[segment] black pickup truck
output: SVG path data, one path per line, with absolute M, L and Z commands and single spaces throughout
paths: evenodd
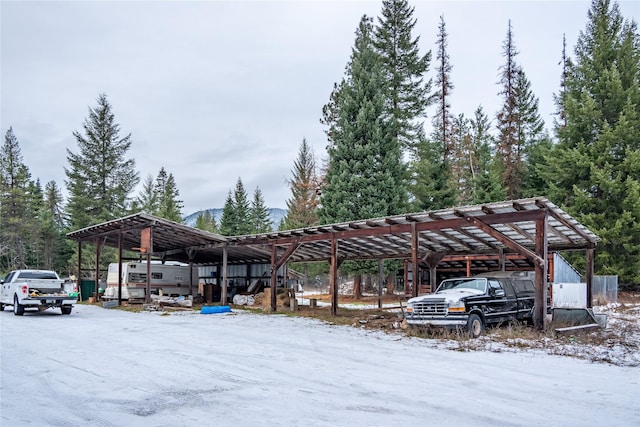
M 435 293 L 414 297 L 407 302 L 407 323 L 411 326 L 433 327 L 466 330 L 473 337 L 479 337 L 486 325 L 517 321 L 532 321 L 535 296 L 534 277 L 533 272 L 493 272 L 470 277 L 446 279 L 438 287 Z

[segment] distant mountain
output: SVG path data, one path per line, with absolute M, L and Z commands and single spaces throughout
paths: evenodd
M 183 221 L 187 226 L 195 227 L 196 221 L 199 215 L 203 213 L 208 210 L 215 219 L 219 226 L 223 210 L 222 208 L 211 208 L 206 210 L 201 210 L 193 213 L 184 217 Z M 268 208 L 269 213 L 273 228 L 275 231 L 278 227 L 281 221 L 287 214 L 287 210 L 278 208 Z

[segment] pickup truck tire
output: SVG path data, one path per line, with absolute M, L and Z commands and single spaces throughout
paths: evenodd
M 14 315 L 20 316 L 24 314 L 24 306 L 20 304 L 18 299 L 17 295 L 14 295 L 14 300 L 13 309 Z
M 62 306 L 61 309 L 62 315 L 70 315 L 72 311 L 72 306 Z
M 480 316 L 476 314 L 470 314 L 467 324 L 467 330 L 469 334 L 472 338 L 476 338 L 481 335 L 485 328 L 484 324 Z

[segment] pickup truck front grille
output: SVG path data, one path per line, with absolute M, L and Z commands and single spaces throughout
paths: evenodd
M 445 302 L 418 302 L 413 304 L 413 313 L 419 315 L 446 315 L 448 310 L 448 304 Z

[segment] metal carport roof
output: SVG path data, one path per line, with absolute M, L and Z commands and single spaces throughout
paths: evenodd
M 334 314 L 337 303 L 335 284 L 338 266 L 345 260 L 388 259 L 411 259 L 413 266 L 423 262 L 433 269 L 442 261 L 451 262 L 460 256 L 475 254 L 498 254 L 503 261 L 508 254 L 517 254 L 531 262 L 536 272 L 537 288 L 541 294 L 536 294 L 537 305 L 542 311 L 547 273 L 546 259 L 548 251 L 586 249 L 587 253 L 587 283 L 590 290 L 595 246 L 599 240 L 596 235 L 545 197 L 531 198 L 360 220 L 262 234 L 226 237 L 210 233 L 143 213 L 128 216 L 68 233 L 68 237 L 81 243 L 87 241 L 134 251 L 141 245 L 142 229 L 150 230 L 152 244 L 151 255 L 161 259 L 203 264 L 224 264 L 225 256 L 227 264 L 250 263 L 271 263 L 273 284 L 277 269 L 286 262 L 313 261 L 330 261 L 333 299 L 332 306 Z M 275 293 L 272 293 L 272 309 L 275 310 Z M 417 285 L 412 291 L 417 294 Z
M 68 238 L 81 242 L 99 242 L 103 245 L 117 247 L 119 237 L 124 250 L 135 250 L 140 246 L 142 229 L 153 228 L 153 255 L 161 259 L 202 264 L 216 264 L 222 261 L 223 247 L 227 247 L 229 263 L 270 263 L 271 249 L 275 244 L 278 258 L 284 253 L 288 245 L 295 242 L 299 244 L 288 260 L 293 262 L 302 261 L 327 261 L 331 255 L 331 239 L 340 240 L 339 258 L 357 260 L 388 258 L 410 258 L 412 254 L 412 227 L 417 228 L 419 253 L 443 253 L 449 256 L 476 254 L 496 254 L 499 250 L 510 251 L 510 241 L 530 250 L 535 247 L 535 219 L 547 212 L 548 247 L 549 251 L 585 249 L 596 244 L 600 239 L 583 225 L 544 197 L 510 201 L 491 203 L 354 221 L 261 234 L 229 237 L 214 234 L 144 213 L 139 213 L 81 229 L 67 234 Z

